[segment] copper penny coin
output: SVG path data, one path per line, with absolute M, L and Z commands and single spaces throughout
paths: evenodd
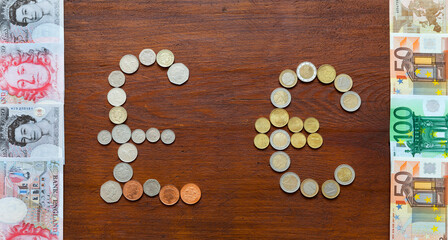
M 166 205 L 169 206 L 173 205 L 177 203 L 179 199 L 179 190 L 173 185 L 166 185 L 162 187 L 159 193 L 159 197 L 161 202 Z
M 137 181 L 135 180 L 131 180 L 127 182 L 126 182 L 123 187 L 123 194 L 125 198 L 131 201 L 135 201 L 141 198 L 143 193 L 143 188 L 141 184 Z
M 181 190 L 181 198 L 184 203 L 192 205 L 193 204 L 195 204 L 200 200 L 201 196 L 201 191 L 199 187 L 195 184 L 193 183 L 189 183 L 185 185 L 184 185 Z

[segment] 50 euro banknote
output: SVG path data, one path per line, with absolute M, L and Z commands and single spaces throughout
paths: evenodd
M 13 198 L 20 202 L 23 201 L 26 210 L 23 214 L 15 212 L 11 213 L 11 217 L 7 218 L 8 213 L 4 206 L 0 206 L 0 223 L 0 240 L 19 239 L 46 239 L 50 240 L 62 239 L 63 235 L 63 173 L 62 166 L 58 160 L 51 161 L 29 160 L 23 161 L 15 159 L 11 160 L 0 161 L 0 205 L 8 198 Z

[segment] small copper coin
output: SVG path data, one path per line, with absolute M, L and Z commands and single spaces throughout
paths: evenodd
M 195 204 L 200 200 L 201 196 L 201 191 L 199 187 L 195 184 L 193 183 L 189 183 L 185 185 L 184 185 L 181 190 L 181 198 L 184 203 L 192 205 L 193 204 Z
M 128 199 L 130 201 L 136 201 L 142 197 L 143 192 L 143 188 L 141 184 L 137 181 L 135 180 L 131 180 L 127 182 L 126 182 L 123 187 L 123 194 L 127 200 Z
M 159 194 L 160 201 L 165 205 L 169 206 L 173 205 L 177 203 L 179 199 L 179 190 L 173 185 L 166 185 L 162 187 Z

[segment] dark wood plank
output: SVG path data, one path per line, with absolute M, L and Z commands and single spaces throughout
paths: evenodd
M 389 54 L 388 1 L 347 0 L 247 1 L 217 0 L 213 1 L 65 0 L 65 38 L 66 84 L 65 117 L 66 151 L 64 209 L 64 234 L 67 239 L 189 239 L 234 238 L 286 239 L 387 239 L 389 232 L 389 190 L 390 172 L 388 135 L 389 123 Z M 362 108 L 354 114 L 345 113 L 339 105 L 340 94 L 331 86 L 325 86 L 316 81 L 309 84 L 300 83 L 290 91 L 294 99 L 287 109 L 291 115 L 304 118 L 312 116 L 319 118 L 324 144 L 321 149 L 287 149 L 292 161 L 290 169 L 303 178 L 313 178 L 320 183 L 332 178 L 334 169 L 341 163 L 347 163 L 355 167 L 357 178 L 352 185 L 343 188 L 337 200 L 327 200 L 321 195 L 313 199 L 306 199 L 299 193 L 288 195 L 280 190 L 278 182 L 281 175 L 272 171 L 269 166 L 269 157 L 275 151 L 271 148 L 260 152 L 253 146 L 254 122 L 258 117 L 267 116 L 273 108 L 269 99 L 271 91 L 279 86 L 278 75 L 286 68 L 294 69 L 305 59 L 319 65 L 326 63 L 333 65 L 339 73 L 347 73 L 354 78 L 354 89 L 362 96 Z M 173 184 L 180 188 L 187 182 L 198 183 L 204 196 L 196 206 L 187 206 L 181 202 L 171 207 L 163 206 L 157 198 L 144 197 L 135 203 L 122 198 L 117 204 L 107 205 L 99 196 L 100 185 L 113 178 L 112 169 L 119 161 L 116 153 L 118 145 L 113 143 L 106 147 L 97 144 L 96 137 L 99 130 L 113 128 L 108 118 L 109 105 L 105 97 L 110 88 L 106 79 L 110 72 L 118 69 L 119 58 L 127 53 L 136 54 L 148 47 L 157 51 L 166 48 L 173 51 L 177 60 L 190 68 L 190 81 L 180 87 L 169 84 L 165 70 L 157 66 L 141 67 L 137 73 L 128 77 L 124 89 L 129 96 L 125 106 L 129 115 L 127 123 L 132 129 L 154 127 L 175 130 L 177 141 L 171 146 L 146 142 L 139 146 L 139 155 L 133 166 L 135 179 L 143 183 L 147 178 L 156 178 L 163 184 Z

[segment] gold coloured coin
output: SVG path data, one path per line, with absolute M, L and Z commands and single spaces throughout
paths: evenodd
M 319 122 L 316 118 L 312 117 L 308 117 L 310 118 L 305 119 L 304 124 L 304 128 L 306 132 L 310 133 L 314 133 L 318 131 L 320 124 L 319 126 Z
M 125 122 L 127 118 L 127 113 L 126 109 L 120 106 L 116 106 L 118 107 L 114 107 L 110 110 L 109 115 L 110 121 L 115 124 L 121 124 Z
M 174 62 L 174 55 L 171 51 L 167 49 L 163 49 L 158 52 L 156 56 L 156 60 L 159 66 L 164 67 L 170 67 Z
M 309 179 L 305 179 L 301 184 L 300 188 L 301 192 L 305 197 L 312 198 L 312 197 L 316 196 L 319 191 L 319 186 L 317 182 L 315 180 L 308 178 Z
M 289 120 L 289 116 L 288 112 L 284 109 L 276 108 L 270 114 L 270 121 L 274 126 L 279 128 L 283 127 L 287 125 Z
M 338 183 L 336 181 L 332 180 L 326 180 L 322 185 L 322 194 L 328 199 L 333 199 L 337 197 L 339 195 L 340 191 L 340 187 Z
M 300 118 L 296 117 L 291 117 L 293 118 L 289 119 L 288 126 L 289 130 L 294 133 L 299 132 L 303 129 L 303 122 Z
M 298 80 L 297 73 L 296 75 L 295 71 L 289 69 L 285 69 L 287 70 L 282 71 L 279 77 L 279 81 L 282 86 L 286 88 L 291 88 L 295 86 L 297 84 Z
M 336 71 L 334 67 L 328 64 L 324 64 L 319 67 L 317 71 L 317 76 L 319 80 L 320 81 L 325 84 L 328 84 L 334 81 L 336 76 Z
M 308 144 L 311 148 L 316 149 L 321 147 L 323 143 L 323 139 L 321 135 L 317 133 L 313 133 L 309 135 L 307 139 Z
M 359 109 L 361 105 L 361 99 L 359 95 L 355 92 L 351 91 L 348 91 L 341 96 L 340 103 L 343 109 L 348 112 L 353 112 Z
M 257 134 L 254 139 L 254 144 L 257 148 L 263 150 L 261 149 L 266 149 L 269 145 L 269 137 L 265 134 L 259 133 L 261 134 Z
M 304 147 L 306 143 L 306 138 L 304 134 L 302 133 L 294 133 L 291 137 L 291 145 L 295 148 L 299 149 Z
M 257 132 L 262 133 L 266 133 L 270 130 L 271 124 L 269 120 L 267 118 L 261 117 L 262 118 L 258 118 L 255 123 L 255 128 Z
M 349 75 L 345 74 L 339 74 L 336 78 L 334 82 L 334 85 L 336 89 L 340 92 L 345 92 L 349 91 L 352 87 L 353 85 L 353 81 L 351 77 Z

